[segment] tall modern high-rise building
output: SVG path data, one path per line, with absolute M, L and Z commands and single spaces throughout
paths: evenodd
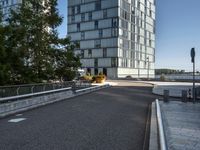
M 155 49 L 155 0 L 68 0 L 68 34 L 71 38 L 73 42 L 80 42 L 80 48 L 75 50 L 75 53 L 80 54 L 82 65 L 86 72 L 90 72 L 92 74 L 97 74 L 102 72 L 111 78 L 121 78 L 129 76 L 136 78 L 143 78 L 154 77 Z

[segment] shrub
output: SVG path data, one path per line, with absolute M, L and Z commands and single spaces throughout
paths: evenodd
M 86 76 L 90 76 L 92 75 L 88 72 L 87 71 Z
M 99 75 L 103 75 L 103 73 L 101 72 L 99 72 Z
M 99 75 L 95 76 L 95 79 L 96 83 L 102 83 L 106 80 L 106 76 L 104 75 Z
M 85 75 L 81 77 L 80 76 L 80 80 L 93 81 L 93 76 Z

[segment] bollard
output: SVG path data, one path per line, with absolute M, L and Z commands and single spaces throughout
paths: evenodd
M 200 98 L 200 87 L 199 87 L 195 90 L 197 90 L 196 93 L 196 98 L 199 102 Z
M 190 88 L 188 91 L 188 96 L 190 102 L 192 99 L 192 93 Z
M 164 102 L 169 102 L 169 90 L 164 90 Z
M 182 90 L 182 102 L 187 102 L 187 91 L 186 90 Z
M 198 94 L 198 90 L 199 89 L 195 88 L 195 98 L 197 102 Z
M 76 82 L 72 82 L 72 90 L 75 94 L 76 88 Z

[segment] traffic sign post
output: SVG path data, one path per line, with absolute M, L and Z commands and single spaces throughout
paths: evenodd
M 193 64 L 193 103 L 195 103 L 195 48 L 192 48 L 191 51 L 191 61 Z

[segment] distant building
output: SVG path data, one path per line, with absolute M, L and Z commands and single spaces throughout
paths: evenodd
M 21 3 L 22 5 L 23 0 L 0 0 L 0 7 L 2 11 L 3 15 L 3 20 L 7 19 L 9 17 L 10 11 L 12 8 L 14 10 L 18 8 Z M 45 1 L 45 0 L 42 2 L 44 3 Z
M 155 0 L 68 0 L 68 34 L 71 38 L 73 42 L 80 42 L 80 48 L 75 50 L 75 53 L 80 55 L 83 69 L 92 74 L 97 74 L 101 71 L 110 78 L 119 78 L 129 76 L 136 78 L 141 78 L 154 77 L 155 49 Z
M 9 17 L 10 9 L 16 9 L 19 5 L 20 4 L 22 3 L 22 0 L 0 0 L 0 7 L 2 10 L 3 16 L 3 20 L 4 20 Z

